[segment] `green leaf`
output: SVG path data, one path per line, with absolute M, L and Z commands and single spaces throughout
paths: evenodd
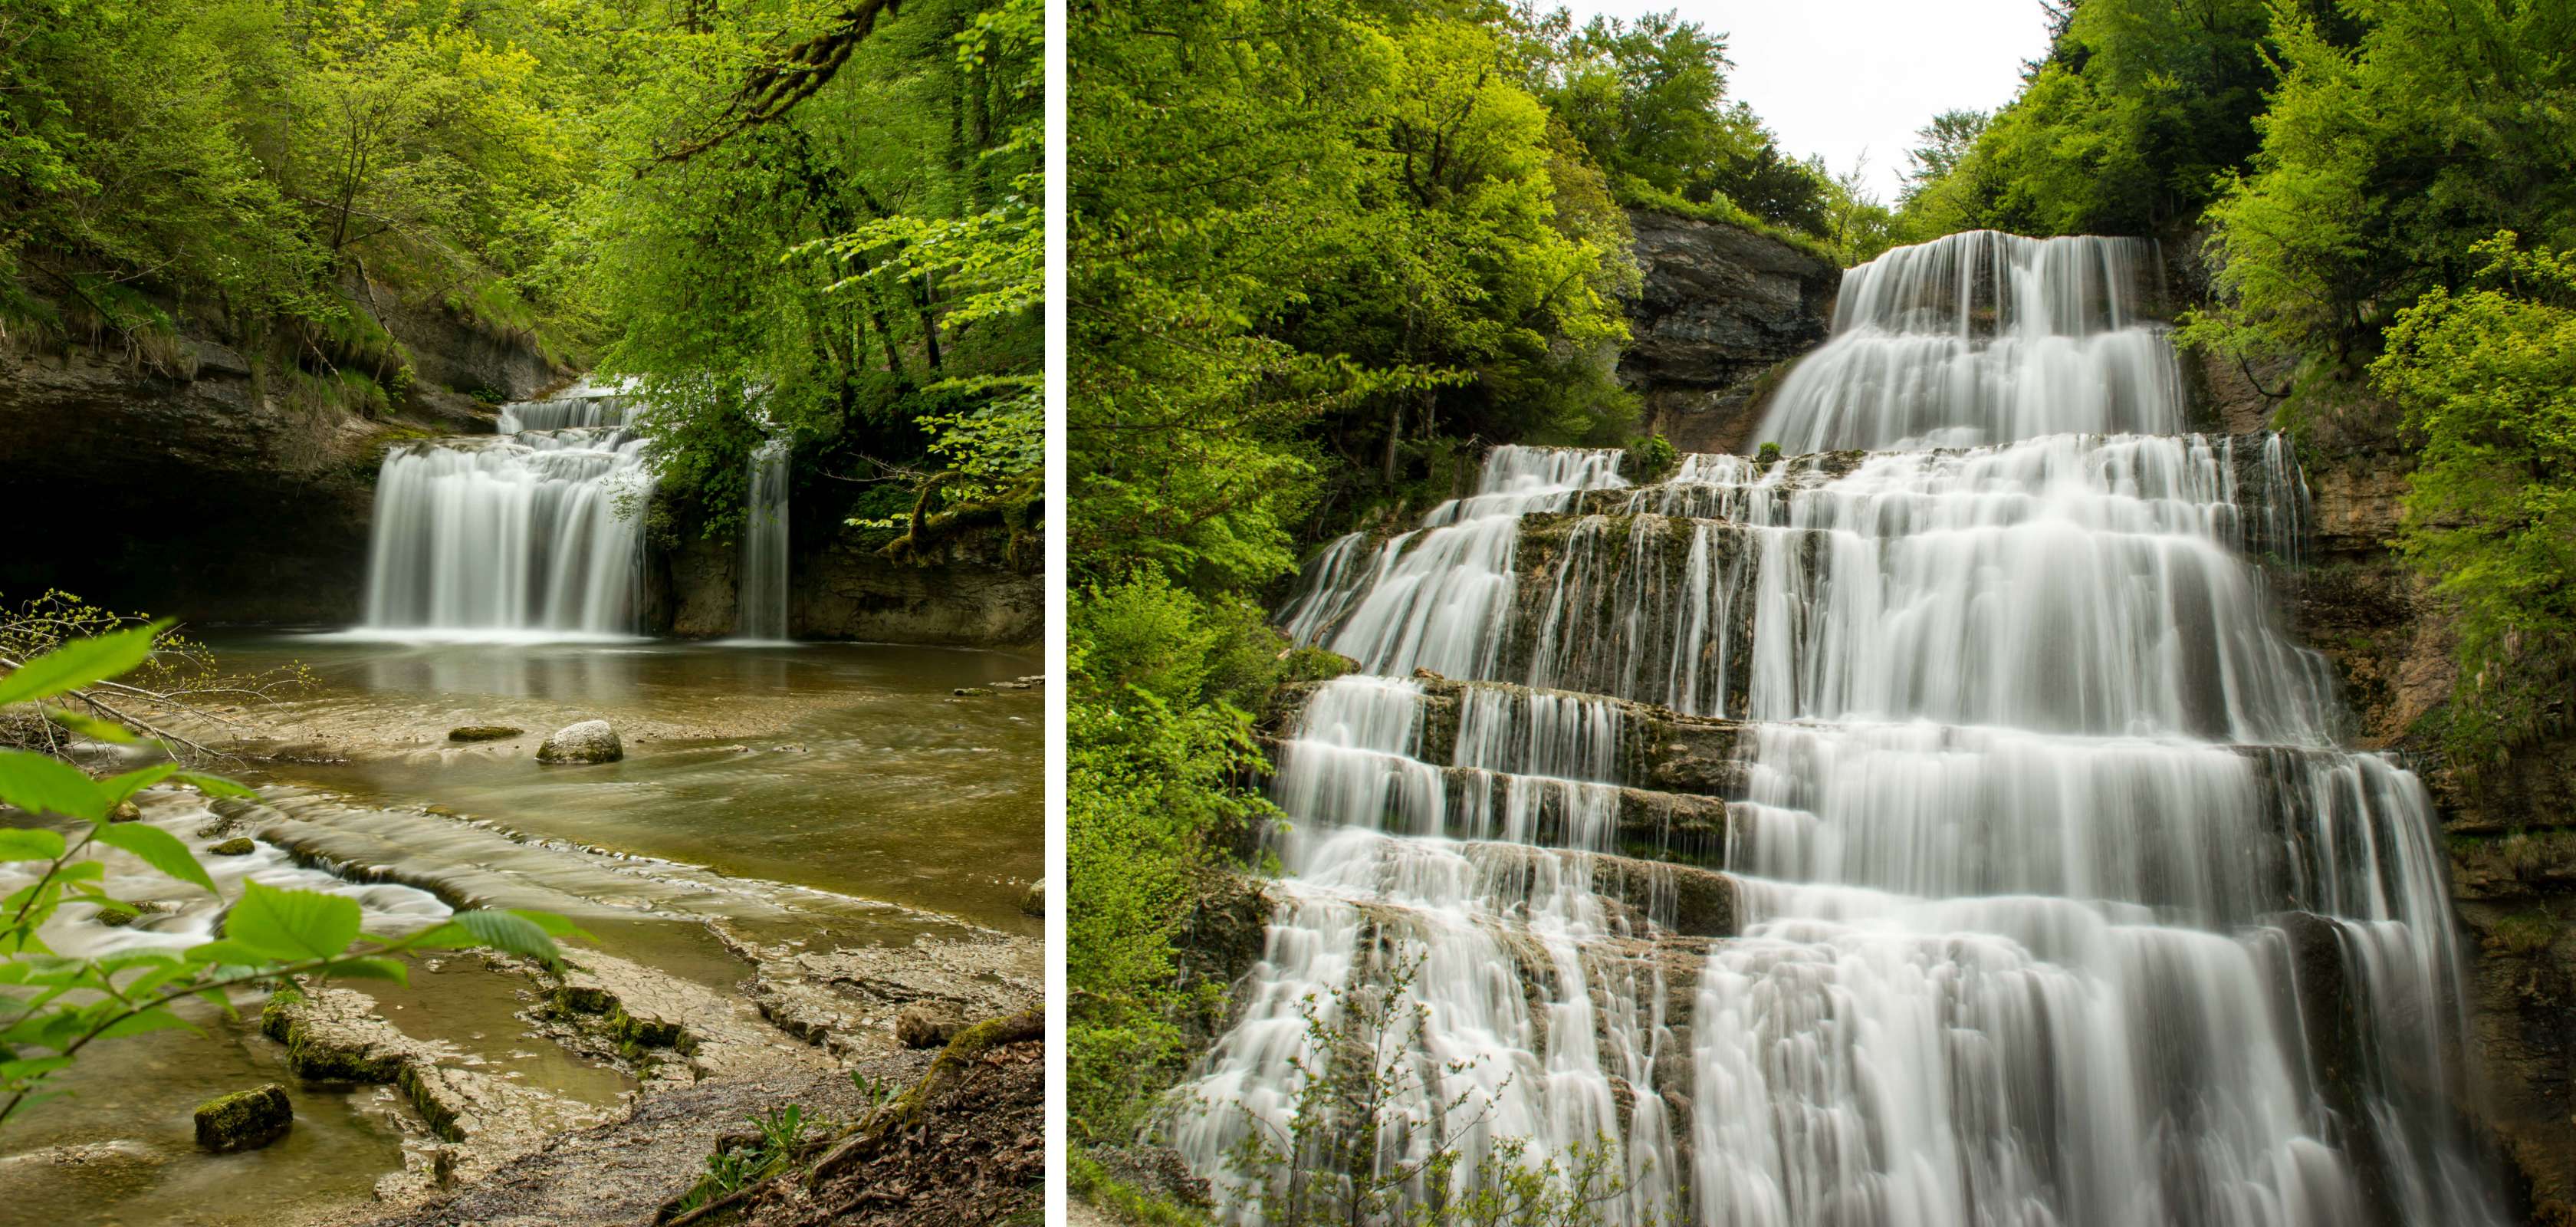
M 150 659 L 156 637 L 170 625 L 166 620 L 94 638 L 73 641 L 29 662 L 0 680 L 0 706 L 43 699 L 125 674 Z
M 172 1029 L 200 1030 L 196 1026 L 166 1008 L 153 1007 L 111 1024 L 98 1034 L 102 1040 Z
M 279 961 L 290 962 L 334 958 L 342 954 L 360 933 L 362 910 L 352 898 L 304 890 L 279 890 L 250 881 L 241 900 L 226 914 L 224 937 Z
M 0 828 L 0 862 L 15 861 L 50 861 L 63 855 L 66 846 L 62 837 L 56 832 L 46 830 L 11 828 Z
M 555 925 L 574 933 L 567 921 L 541 913 L 518 913 L 478 910 L 457 913 L 446 923 L 415 936 L 407 945 L 414 948 L 454 948 L 487 947 L 538 959 L 551 967 L 560 966 L 560 955 L 547 929 Z
M 321 974 L 330 978 L 384 980 L 408 985 L 408 970 L 405 964 L 396 959 L 371 957 L 351 959 L 332 964 L 322 969 Z
M 78 769 L 46 755 L 16 750 L 0 750 L 0 802 L 34 814 L 52 814 L 94 821 L 104 816 L 114 804 L 96 783 Z
M 182 955 L 193 964 L 251 968 L 260 967 L 274 961 L 267 953 L 237 941 L 221 939 L 186 948 Z
M 68 709 L 55 708 L 46 710 L 47 718 L 62 727 L 96 740 L 117 744 L 132 744 L 138 740 L 135 734 L 116 723 L 91 717 Z
M 113 776 L 98 784 L 109 795 L 111 807 L 126 800 L 139 791 L 158 783 L 176 773 L 177 765 L 169 763 L 162 763 Z
M 166 831 L 146 823 L 135 822 L 110 825 L 97 829 L 95 840 L 131 853 L 162 873 L 214 893 L 216 888 L 210 877 L 184 843 Z
M 257 799 L 257 793 L 248 787 L 226 778 L 202 773 L 181 771 L 170 776 L 175 781 L 189 785 L 210 796 L 241 799 Z

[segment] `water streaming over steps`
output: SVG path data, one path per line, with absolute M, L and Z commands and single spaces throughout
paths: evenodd
M 738 583 L 737 637 L 755 641 L 782 641 L 788 638 L 787 597 L 789 528 L 788 524 L 790 443 L 784 438 L 772 438 L 755 450 L 750 460 L 749 493 Z
M 629 635 L 636 631 L 642 569 L 641 517 L 634 504 L 650 487 L 641 438 L 631 427 L 637 404 L 616 389 L 582 384 L 546 400 L 504 406 L 498 436 L 446 439 L 399 447 L 387 454 L 380 472 L 372 533 L 364 627 L 371 632 L 455 637 L 523 634 Z
M 1238 1015 L 1170 1124 L 1174 1142 L 1238 1220 L 1261 1217 L 1241 1140 L 1282 1134 L 1317 1055 L 1306 1015 L 1339 1018 L 1336 991 L 1410 974 L 1397 1032 L 1418 1084 L 1396 1096 L 1377 1168 L 1388 1172 L 1455 1134 L 1469 1170 L 1505 1137 L 1542 1163 L 1610 1139 L 1628 1186 L 1607 1217 L 1747 1227 L 2493 1224 L 2503 1217 L 2466 1125 L 2457 944 L 2425 789 L 2394 761 L 2337 748 L 2342 716 L 2326 665 L 2282 635 L 2248 551 L 2295 557 L 2306 493 L 2279 438 L 2190 435 L 2163 330 L 2137 315 L 2147 252 L 2130 241 L 1970 235 L 1897 251 L 1848 275 L 1834 338 L 1786 381 L 1765 431 L 1800 454 L 1778 463 L 1695 455 L 1653 484 L 1631 485 L 1615 452 L 1497 448 L 1478 490 L 1390 540 L 1345 537 L 1318 556 L 1283 626 L 1359 661 L 1365 671 L 1316 688 L 1279 748 L 1276 914 Z M 1722 900 L 1684 863 L 1722 861 Z

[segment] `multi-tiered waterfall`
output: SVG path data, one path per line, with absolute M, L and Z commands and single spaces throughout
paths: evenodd
M 504 406 L 498 436 L 445 439 L 397 448 L 383 462 L 376 499 L 365 622 L 368 631 L 446 635 L 539 634 L 625 635 L 635 632 L 642 567 L 641 499 L 651 486 L 640 436 L 632 429 L 637 403 L 614 389 L 582 384 L 552 398 Z
M 1760 1227 L 2458 1226 L 2502 1221 L 2467 1124 L 2456 942 L 2425 789 L 2396 762 L 2338 748 L 2339 708 L 2328 668 L 2282 635 L 2249 551 L 2294 557 L 2305 493 L 2280 439 L 2191 434 L 2166 334 L 2137 315 L 2150 261 L 2140 243 L 1970 234 L 1892 253 L 1847 275 L 1832 340 L 1784 382 L 1765 430 L 1790 459 L 1690 456 L 1656 481 L 1633 485 L 1617 452 L 1498 448 L 1478 490 L 1393 539 L 1344 538 L 1318 558 L 1284 625 L 1361 663 L 1362 672 L 1311 688 L 1279 747 L 1276 912 L 1236 1023 L 1210 1054 L 1170 1133 L 1236 1219 L 1260 1218 L 1259 1182 L 1335 1182 L 1322 1150 L 1247 1169 L 1245 1137 L 1298 1147 L 1289 1119 L 1350 1003 L 1400 987 L 1372 1038 L 1411 1057 L 1384 1109 L 1375 1172 L 1403 1174 L 1441 1142 L 1456 1143 L 1455 1184 L 1511 1138 L 1523 1164 L 1578 1168 L 1580 1152 L 1608 1153 L 1622 1191 L 1599 1206 L 1607 1220 Z

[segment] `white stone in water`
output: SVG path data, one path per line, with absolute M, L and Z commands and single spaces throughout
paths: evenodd
M 613 727 L 606 720 L 589 720 L 567 726 L 547 737 L 538 750 L 537 759 L 540 763 L 559 764 L 601 763 L 617 761 L 623 758 L 622 745 Z

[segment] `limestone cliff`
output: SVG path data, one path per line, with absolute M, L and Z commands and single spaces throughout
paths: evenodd
M 990 534 L 968 534 L 941 546 L 936 558 L 921 564 L 889 560 L 831 516 L 800 513 L 792 530 L 788 578 L 788 631 L 793 637 L 968 646 L 1026 646 L 1043 640 L 1045 608 L 1043 573 L 1033 557 L 1010 557 L 1002 540 Z M 648 558 L 645 620 L 648 633 L 714 638 L 733 633 L 737 611 L 738 547 L 728 543 L 693 537 Z
M 1629 214 L 1643 285 L 1628 311 L 1633 340 L 1619 367 L 1620 379 L 1644 399 L 1646 424 L 1686 452 L 1740 452 L 1750 450 L 1767 394 L 1784 365 L 1825 340 L 1842 271 L 1829 261 L 1771 237 L 1733 226 L 1632 209 Z
M 347 622 L 359 614 L 376 468 L 386 447 L 403 438 L 491 430 L 471 393 L 522 397 L 565 375 L 531 343 L 431 307 L 401 306 L 392 291 L 378 285 L 362 298 L 382 305 L 384 328 L 410 358 L 415 378 L 398 402 L 366 407 L 313 391 L 329 385 L 299 370 L 299 353 L 274 337 L 266 347 L 234 345 L 211 326 L 194 324 L 155 355 L 101 351 L 76 343 L 54 348 L 0 343 L 0 473 L 25 519 L 0 558 L 0 596 L 25 599 L 53 586 L 123 610 L 144 610 L 194 621 Z

